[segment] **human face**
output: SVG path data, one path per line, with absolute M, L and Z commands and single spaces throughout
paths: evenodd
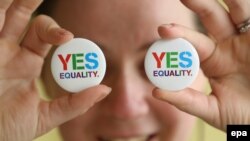
M 186 141 L 190 132 L 194 121 L 193 117 L 178 110 L 174 107 L 167 103 L 154 99 L 151 94 L 154 87 L 148 80 L 145 75 L 143 63 L 146 52 L 149 46 L 155 41 L 160 38 L 157 31 L 158 26 L 167 23 L 175 22 L 189 27 L 194 28 L 193 16 L 178 0 L 118 0 L 99 1 L 97 0 L 59 0 L 51 16 L 63 27 L 74 33 L 76 37 L 81 37 L 89 39 L 98 44 L 104 52 L 107 60 L 107 72 L 103 83 L 113 88 L 110 95 L 87 112 L 87 113 L 60 126 L 60 130 L 65 141 Z M 201 74 L 192 87 L 198 90 L 203 90 L 203 77 Z M 59 94 L 59 87 L 54 92 Z

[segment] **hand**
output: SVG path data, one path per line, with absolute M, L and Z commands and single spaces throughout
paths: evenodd
M 0 3 L 0 141 L 29 141 L 38 136 L 46 132 L 64 122 L 84 113 L 96 102 L 97 102 L 103 98 L 110 92 L 110 88 L 102 85 L 90 88 L 77 94 L 71 95 L 63 96 L 50 102 L 42 101 L 39 96 L 35 83 L 35 79 L 39 77 L 43 65 L 44 59 L 51 47 L 51 45 L 59 45 L 73 38 L 73 34 L 61 28 L 50 18 L 46 16 L 39 16 L 35 18 L 29 27 L 27 27 L 30 17 L 33 12 L 41 2 L 43 0 L 1 0 Z M 26 28 L 28 32 L 24 32 Z
M 162 38 L 173 38 L 180 37 L 185 38 L 191 42 L 196 48 L 200 57 L 201 63 L 201 67 L 205 75 L 208 77 L 212 90 L 211 94 L 207 96 L 195 90 L 188 88 L 178 92 L 169 92 L 158 89 L 154 90 L 153 94 L 155 97 L 168 102 L 181 110 L 204 119 L 205 121 L 214 126 L 225 131 L 227 124 L 250 124 L 250 56 L 250 30 L 244 33 L 239 33 L 236 27 L 238 24 L 242 23 L 250 18 L 250 0 L 224 0 L 229 8 L 230 13 L 228 14 L 226 10 L 215 0 L 203 1 L 205 0 L 181 0 L 185 5 L 196 13 L 197 13 L 207 31 L 211 38 L 180 25 L 174 24 L 166 25 L 159 27 L 159 33 Z

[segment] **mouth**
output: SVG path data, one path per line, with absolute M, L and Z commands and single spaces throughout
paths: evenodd
M 143 136 L 133 137 L 119 138 L 110 138 L 100 137 L 99 136 L 98 141 L 157 141 L 157 135 L 155 134 L 150 134 L 152 135 Z

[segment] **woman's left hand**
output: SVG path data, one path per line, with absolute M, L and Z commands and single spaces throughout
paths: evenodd
M 174 38 L 181 37 L 190 41 L 195 47 L 200 57 L 202 70 L 209 80 L 212 90 L 211 94 L 208 96 L 201 93 L 190 88 L 188 88 L 178 92 L 170 92 L 158 89 L 153 90 L 153 94 L 155 97 L 168 102 L 183 111 L 199 117 L 213 126 L 225 131 L 228 124 L 250 124 L 250 53 L 250 29 L 249 29 L 240 34 L 239 26 L 246 25 L 250 22 L 250 0 L 224 0 L 229 9 L 229 13 L 221 6 L 217 0 L 210 0 L 206 1 L 202 0 L 181 0 L 185 5 L 196 13 L 197 13 L 204 26 L 208 33 L 209 37 L 180 25 L 175 24 L 159 26 L 159 33 L 162 38 Z

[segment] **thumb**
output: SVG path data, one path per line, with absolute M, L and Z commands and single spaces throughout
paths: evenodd
M 108 95 L 111 91 L 111 88 L 108 87 L 104 85 L 100 85 L 98 86 L 92 87 L 81 92 L 76 94 L 71 94 L 54 100 L 50 102 L 41 102 L 40 107 L 40 112 L 37 135 L 39 135 L 38 136 L 63 123 L 76 117 L 85 113 L 88 109 Z
M 156 88 L 156 89 L 153 90 L 153 96 L 158 99 L 162 100 L 171 104 L 172 105 L 185 112 L 198 117 L 204 120 L 210 124 L 216 127 L 219 127 L 219 120 L 218 122 L 219 116 L 218 101 L 214 95 L 210 95 L 208 96 L 203 93 L 200 92 L 190 88 L 187 88 L 183 90 L 175 92 L 172 92 Z

